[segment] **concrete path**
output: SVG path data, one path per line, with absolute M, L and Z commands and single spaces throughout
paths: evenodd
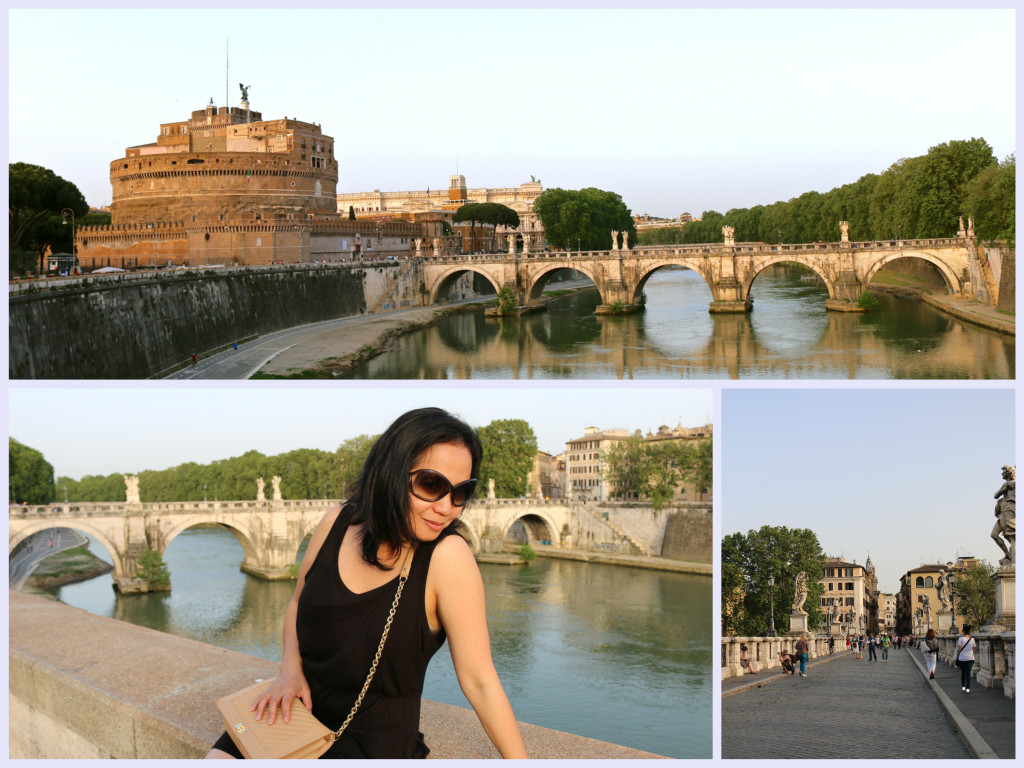
M 925 302 L 944 310 L 957 317 L 982 326 L 1008 334 L 1015 335 L 1015 315 L 1003 313 L 995 308 L 970 298 L 953 296 L 946 294 L 933 294 L 923 293 L 922 298 Z
M 808 677 L 768 675 L 766 684 L 731 695 L 725 695 L 730 681 L 723 681 L 721 732 L 722 758 L 846 758 L 909 759 L 932 758 L 969 758 L 973 756 L 958 735 L 931 688 L 909 656 L 917 651 L 891 651 L 888 661 L 855 660 L 846 652 L 823 658 L 808 668 Z M 747 687 L 752 676 L 734 679 Z

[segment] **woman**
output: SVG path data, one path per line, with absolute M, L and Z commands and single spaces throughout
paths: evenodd
M 806 664 L 808 659 L 809 644 L 806 634 L 802 634 L 799 641 L 797 641 L 795 648 L 798 659 L 800 663 L 800 676 L 805 677 Z
M 429 751 L 418 728 L 424 675 L 429 660 L 447 639 L 460 686 L 502 758 L 526 757 L 523 740 L 491 659 L 482 580 L 470 547 L 457 532 L 456 520 L 475 490 L 482 450 L 475 432 L 461 420 L 438 408 L 423 408 L 401 415 L 374 444 L 345 504 L 326 513 L 312 535 L 285 618 L 281 672 L 269 689 L 251 705 L 259 719 L 290 721 L 292 707 L 303 705 L 329 729 L 337 730 L 350 712 L 369 670 L 394 599 L 399 574 L 411 553 L 415 553 L 377 673 L 355 718 L 323 757 L 333 758 L 423 758 Z M 241 757 L 226 732 L 206 757 Z
M 757 672 L 755 665 L 746 655 L 748 650 L 747 646 L 745 644 L 741 644 L 740 649 L 740 657 L 741 675 L 748 671 L 751 674 L 756 674 Z
M 964 624 L 962 628 L 962 635 L 957 641 L 957 658 L 959 662 L 961 674 L 962 690 L 967 693 L 970 693 L 970 684 L 972 668 L 975 660 L 974 655 L 974 651 L 976 647 L 976 642 L 970 635 L 970 625 Z
M 934 679 L 939 644 L 936 638 L 936 633 L 934 629 L 929 629 L 926 635 L 922 651 L 926 664 L 927 671 L 929 672 L 929 679 Z

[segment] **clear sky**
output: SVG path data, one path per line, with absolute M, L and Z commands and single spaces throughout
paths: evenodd
M 951 140 L 984 137 L 1000 159 L 1015 151 L 1014 11 L 1010 10 L 517 10 L 422 10 L 19 10 L 9 12 L 9 160 L 43 165 L 77 184 L 92 206 L 110 203 L 109 165 L 129 147 L 156 141 L 160 123 L 182 120 L 208 104 L 239 106 L 241 82 L 250 87 L 250 105 L 268 119 L 288 116 L 320 124 L 336 141 L 340 192 L 442 189 L 458 168 L 471 188 L 515 186 L 535 176 L 548 188 L 596 187 L 618 192 L 632 212 L 671 217 L 783 201 L 811 190 L 824 192 Z M 230 71 L 225 67 L 230 38 Z
M 766 524 L 814 530 L 826 554 L 863 564 L 870 553 L 883 592 L 898 592 L 900 575 L 921 564 L 954 561 L 957 555 L 972 555 L 996 564 L 1000 551 L 989 535 L 995 521 L 993 495 L 1002 483 L 1001 466 L 1015 463 L 1014 392 L 1003 388 L 929 388 L 789 389 L 722 391 L 721 469 L 715 485 L 722 488 L 722 533 L 746 532 Z
M 238 456 L 253 448 L 269 456 L 300 448 L 334 450 L 346 439 L 363 434 L 379 434 L 404 411 L 423 406 L 439 406 L 462 416 L 472 427 L 484 426 L 497 419 L 526 419 L 538 437 L 538 448 L 554 455 L 563 451 L 567 441 L 583 436 L 586 427 L 656 431 L 660 425 L 696 427 L 713 421 L 712 390 L 687 386 L 605 385 L 491 386 L 487 383 L 421 382 L 410 384 L 379 382 L 372 385 L 288 386 L 250 382 L 245 387 L 143 386 L 116 387 L 12 386 L 9 391 L 9 436 L 42 452 L 57 474 L 79 479 L 88 474 L 132 473 L 147 469 L 162 469 L 191 461 L 202 463 Z

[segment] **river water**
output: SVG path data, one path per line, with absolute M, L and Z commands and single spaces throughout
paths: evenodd
M 343 376 L 358 379 L 630 379 L 684 378 L 949 379 L 1009 379 L 1015 376 L 1014 338 L 960 321 L 923 303 L 879 294 L 880 304 L 872 313 L 826 312 L 827 292 L 823 285 L 801 280 L 810 271 L 778 264 L 763 271 L 753 283 L 754 310 L 747 314 L 712 314 L 707 310 L 713 296 L 701 276 L 681 267 L 660 269 L 645 285 L 646 309 L 640 313 L 616 317 L 594 315 L 599 299 L 596 289 L 554 301 L 546 311 L 517 318 L 485 318 L 482 312 L 453 315 L 431 327 L 395 339 L 390 349 Z
M 530 567 L 482 564 L 493 659 L 518 720 L 676 758 L 711 758 L 712 746 L 712 582 L 711 578 L 625 567 L 538 558 Z M 172 576 L 171 593 L 125 596 L 115 593 L 110 575 L 59 588 L 55 593 L 62 602 L 105 616 L 279 662 L 281 627 L 294 583 L 259 581 L 237 570 L 244 554 L 233 534 L 219 527 L 201 527 L 182 532 L 164 554 Z M 458 685 L 446 643 L 431 663 L 426 678 L 424 698 L 468 708 Z M 92 542 L 90 548 L 98 556 L 109 559 L 101 545 Z

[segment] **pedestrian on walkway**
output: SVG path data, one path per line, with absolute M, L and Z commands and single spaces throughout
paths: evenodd
M 934 679 L 937 657 L 939 646 L 934 629 L 929 629 L 926 636 L 922 652 L 924 656 L 927 670 L 929 673 L 929 679 Z
M 886 634 L 884 634 L 881 639 L 882 659 L 883 663 L 888 662 L 888 653 L 891 643 L 890 637 Z
M 751 674 L 756 674 L 757 670 L 755 664 L 747 656 L 748 649 L 745 644 L 741 644 L 740 649 L 740 657 L 741 675 L 748 671 Z
M 970 693 L 970 684 L 971 674 L 975 659 L 974 656 L 974 651 L 976 647 L 976 642 L 970 634 L 970 625 L 964 624 L 962 628 L 962 635 L 957 641 L 957 663 L 960 668 L 961 674 L 962 690 L 967 693 Z
M 800 676 L 805 677 L 807 676 L 805 672 L 808 658 L 809 645 L 806 634 L 802 634 L 799 641 L 796 644 L 795 648 L 800 665 Z
M 867 639 L 869 655 L 869 660 L 877 661 L 877 637 L 869 632 Z
M 833 636 L 829 636 L 828 640 L 829 652 L 830 655 L 833 655 L 834 651 L 835 643 L 835 639 Z
M 197 364 L 197 354 L 193 353 L 191 358 L 192 362 L 192 366 L 195 367 Z
M 792 656 L 784 650 L 780 650 L 779 657 L 780 662 L 784 670 L 784 673 L 795 674 L 795 667 L 793 661 Z
M 851 650 L 851 639 L 849 635 L 847 635 L 845 640 L 847 649 L 848 651 Z

